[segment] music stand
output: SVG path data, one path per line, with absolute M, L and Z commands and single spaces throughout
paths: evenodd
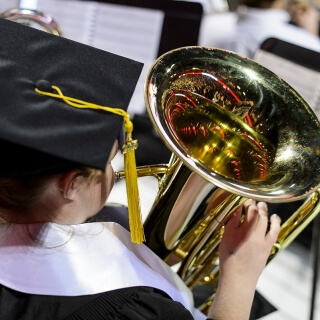
M 164 0 L 158 1 L 132 0 L 96 0 L 94 1 L 103 3 L 121 5 L 132 7 L 159 10 L 164 11 L 164 19 L 158 52 L 158 56 L 166 52 L 179 47 L 197 45 L 203 12 L 203 8 L 201 4 L 197 2 Z
M 255 54 L 253 58 L 256 61 L 274 72 L 295 89 L 306 101 L 317 115 L 320 119 L 320 53 L 285 41 L 273 37 L 265 40 L 261 45 L 259 49 Z

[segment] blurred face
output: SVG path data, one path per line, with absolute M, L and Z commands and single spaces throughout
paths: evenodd
M 106 167 L 105 171 L 106 185 L 106 197 L 105 201 L 106 201 L 114 185 L 115 181 L 115 175 L 111 162 L 114 158 L 118 152 L 119 149 L 118 142 L 117 140 L 114 144 L 109 157 Z
M 81 195 L 81 208 L 84 209 L 85 218 L 84 220 L 93 216 L 99 212 L 103 208 L 110 193 L 114 185 L 115 181 L 115 176 L 114 171 L 112 167 L 111 162 L 117 153 L 118 151 L 118 142 L 115 142 L 111 151 L 108 161 L 106 165 L 105 171 L 98 170 L 89 185 L 84 191 Z

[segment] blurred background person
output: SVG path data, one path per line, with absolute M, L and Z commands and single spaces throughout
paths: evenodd
M 253 0 L 240 0 L 236 11 L 226 14 L 225 19 L 225 24 L 223 19 L 220 19 L 219 27 L 217 31 L 213 26 L 218 24 L 211 24 L 211 30 L 204 26 L 202 28 L 199 44 L 202 45 L 220 48 L 230 50 L 247 57 L 252 58 L 262 42 L 268 38 L 273 37 L 278 38 L 297 45 L 308 48 L 315 51 L 320 51 L 320 38 L 312 32 L 308 31 L 306 22 L 302 23 L 305 18 L 299 15 L 301 22 L 301 27 L 290 23 L 291 19 L 289 11 L 289 0 L 265 0 L 261 1 Z M 313 25 L 319 22 L 317 15 L 308 15 L 308 25 Z M 223 33 L 223 26 L 226 26 L 227 32 Z M 211 33 L 210 40 L 205 34 Z M 213 15 L 212 19 L 215 19 Z
M 319 5 L 320 3 L 318 4 L 313 1 L 308 1 L 292 0 L 289 4 L 288 10 L 290 14 L 291 18 L 291 23 L 298 26 L 303 28 L 313 34 L 319 36 L 319 20 L 320 22 Z

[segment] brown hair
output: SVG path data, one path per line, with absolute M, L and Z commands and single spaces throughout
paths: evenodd
M 47 176 L 36 176 L 28 177 L 10 178 L 0 177 L 0 209 L 5 215 L 26 214 L 30 211 L 38 204 L 39 204 L 44 192 L 52 178 L 57 175 L 49 175 Z M 93 178 L 96 170 L 88 167 L 80 167 L 75 169 L 79 170 L 78 175 L 83 176 L 87 181 L 88 186 Z

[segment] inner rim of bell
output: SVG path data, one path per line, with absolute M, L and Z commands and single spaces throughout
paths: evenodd
M 315 190 L 319 184 L 319 157 L 320 127 L 318 119 L 302 97 L 287 84 L 272 72 L 251 60 L 225 50 L 196 47 L 188 47 L 170 51 L 159 58 L 150 69 L 146 81 L 146 97 L 147 108 L 156 129 L 166 144 L 190 169 L 194 170 L 206 179 L 227 190 L 244 196 L 257 195 L 263 200 L 278 202 L 298 199 Z

